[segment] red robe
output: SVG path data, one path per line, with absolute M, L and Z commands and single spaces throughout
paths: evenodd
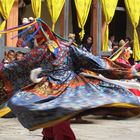
M 116 59 L 116 62 L 121 63 L 127 66 L 128 67 L 130 67 L 132 65 L 128 62 L 130 61 L 128 61 L 121 56 L 122 57 L 120 57 Z M 137 96 L 140 97 L 140 90 L 138 89 L 128 89 Z
M 53 127 L 48 128 L 44 128 L 42 132 L 43 136 L 44 136 L 43 139 L 44 140 L 76 140 L 75 136 L 71 128 L 70 127 L 70 123 L 69 121 L 65 121 L 63 122 L 58 124 Z

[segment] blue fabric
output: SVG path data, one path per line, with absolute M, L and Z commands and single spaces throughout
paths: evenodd
M 88 78 L 79 74 L 84 69 L 88 69 L 93 71 L 97 71 L 99 69 L 103 71 L 109 71 L 105 60 L 97 56 L 92 55 L 91 53 L 85 52 L 77 48 L 73 47 L 66 47 L 61 45 L 61 52 L 56 60 L 51 58 L 55 57 L 44 47 L 37 48 L 33 50 L 28 54 L 26 56 L 25 60 L 13 63 L 7 68 L 3 69 L 4 74 L 6 75 L 13 85 L 14 89 L 14 96 L 10 100 L 8 105 L 16 115 L 23 126 L 29 129 L 42 127 L 41 124 L 46 124 L 45 128 L 49 122 L 59 121 L 60 119 L 74 114 L 80 111 L 84 111 L 102 106 L 107 104 L 118 103 L 127 103 L 139 106 L 140 105 L 139 101 L 135 95 L 126 89 L 115 85 L 116 84 L 111 84 L 92 78 Z M 29 78 L 30 73 L 32 69 L 37 67 L 43 67 L 43 72 L 39 75 L 45 77 L 48 84 L 48 88 L 45 88 L 44 91 L 47 96 L 40 96 L 33 91 L 36 85 L 32 85 L 32 86 L 28 88 L 23 88 L 26 86 L 32 84 L 31 80 Z M 57 95 L 53 94 L 53 91 L 59 91 L 62 93 Z M 117 77 L 117 73 L 113 74 L 111 74 Z M 53 86 L 54 83 L 57 86 Z M 51 88 L 53 90 L 47 90 Z
M 90 109 L 102 106 L 103 105 L 115 103 L 128 103 L 136 105 L 140 105 L 140 104 L 136 96 L 127 90 L 120 87 L 116 86 L 109 87 L 102 83 L 98 85 L 95 85 L 88 83 L 83 86 L 79 86 L 75 88 L 72 88 L 68 87 L 64 93 L 58 97 L 53 99 L 54 98 L 48 97 L 52 99 L 48 100 L 40 98 L 33 93 L 29 92 L 20 91 L 16 93 L 13 97 L 10 102 L 10 105 L 19 119 L 23 125 L 25 127 L 30 129 L 31 128 L 51 121 L 58 120 L 61 118 L 70 114 L 73 114 L 79 111 Z

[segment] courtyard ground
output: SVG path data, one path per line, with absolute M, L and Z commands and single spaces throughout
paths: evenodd
M 122 120 L 106 119 L 99 118 L 92 116 L 88 116 L 83 118 L 89 121 L 89 123 L 84 124 L 80 124 L 72 123 L 72 125 L 71 126 L 77 138 L 77 140 L 139 140 L 140 138 L 140 118 L 134 118 Z M 34 131 L 29 131 L 21 126 L 21 125 L 16 118 L 0 118 L 0 140 L 42 140 L 41 129 Z

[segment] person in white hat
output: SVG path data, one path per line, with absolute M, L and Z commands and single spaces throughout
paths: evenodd
M 29 23 L 29 22 L 28 18 L 23 18 L 22 23 L 25 24 Z

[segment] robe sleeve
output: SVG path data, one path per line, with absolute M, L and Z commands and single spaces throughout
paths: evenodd
M 31 70 L 35 68 L 40 67 L 42 61 L 45 55 L 46 51 L 45 47 L 41 46 L 43 47 L 36 48 L 32 50 L 28 53 L 26 54 L 24 59 L 21 61 L 15 61 L 7 66 L 1 69 L 0 72 L 0 105 L 3 101 L 4 102 L 10 98 L 14 93 L 15 92 L 20 89 L 28 85 L 32 84 L 32 81 L 30 79 L 30 74 Z
M 115 79 L 128 79 L 139 78 L 139 75 L 138 75 L 136 70 L 132 68 L 125 68 L 121 66 L 116 64 L 109 59 L 107 58 L 102 58 L 98 56 L 96 56 L 90 53 L 84 51 L 72 46 L 70 46 L 69 51 L 72 58 L 72 59 L 74 66 L 75 70 L 84 69 L 92 71 L 102 75 L 108 78 Z

